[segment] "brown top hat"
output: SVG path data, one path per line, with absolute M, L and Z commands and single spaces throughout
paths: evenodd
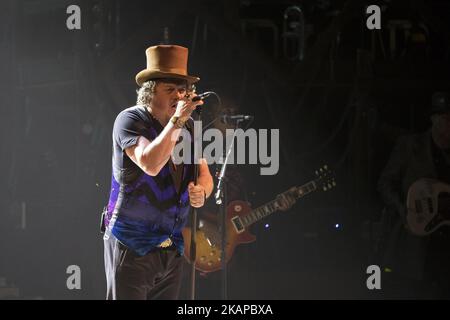
M 146 81 L 158 78 L 171 78 L 184 79 L 193 84 L 201 79 L 187 74 L 188 48 L 175 45 L 159 45 L 150 47 L 146 50 L 147 68 L 139 72 L 136 76 L 136 82 L 140 87 Z

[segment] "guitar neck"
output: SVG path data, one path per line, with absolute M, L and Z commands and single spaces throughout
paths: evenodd
M 280 204 L 279 204 L 277 199 L 275 199 L 253 210 L 245 215 L 241 216 L 241 220 L 246 228 L 251 225 L 275 212 L 280 208 Z M 287 194 L 289 193 L 297 199 L 298 199 L 316 190 L 317 188 L 315 181 L 311 181 L 299 187 L 296 187 L 295 191 L 287 190 L 281 194 Z

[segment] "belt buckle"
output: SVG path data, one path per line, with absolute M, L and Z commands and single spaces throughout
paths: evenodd
M 165 248 L 170 247 L 172 244 L 173 243 L 171 239 L 169 238 L 165 240 L 158 245 L 158 247 Z

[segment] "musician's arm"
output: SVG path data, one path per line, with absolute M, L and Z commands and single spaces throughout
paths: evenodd
M 211 194 L 213 190 L 214 186 L 213 179 L 208 166 L 206 159 L 202 158 L 201 158 L 199 162 L 199 171 L 198 184 L 199 184 L 204 188 L 206 196 L 207 199 Z
M 212 193 L 213 187 L 213 180 L 208 167 L 206 160 L 202 158 L 199 164 L 199 173 L 197 183 L 195 186 L 193 181 L 190 182 L 188 187 L 190 203 L 193 207 L 198 208 L 202 207 L 205 203 L 207 197 Z

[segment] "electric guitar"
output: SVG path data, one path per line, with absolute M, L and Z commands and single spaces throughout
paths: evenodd
M 408 191 L 407 198 L 407 223 L 410 231 L 414 234 L 420 236 L 424 236 L 432 233 L 440 227 L 444 225 L 450 225 L 450 185 L 441 182 L 437 180 L 424 178 L 418 180 L 412 184 Z
M 226 246 L 225 250 L 226 264 L 230 260 L 237 245 L 244 243 L 250 243 L 256 240 L 256 237 L 249 232 L 249 227 L 256 222 L 277 211 L 280 207 L 277 198 L 253 210 L 247 202 L 239 200 L 231 202 L 227 207 L 226 214 Z M 201 220 L 199 228 L 196 234 L 196 253 L 195 268 L 204 273 L 212 272 L 221 269 L 222 242 L 221 234 L 216 224 Z M 301 186 L 292 188 L 282 193 L 292 195 L 296 200 L 318 190 L 326 191 L 336 186 L 336 183 L 331 173 L 326 165 L 315 172 L 317 178 Z M 182 232 L 185 240 L 185 256 L 190 262 L 190 250 L 191 228 L 184 228 Z

